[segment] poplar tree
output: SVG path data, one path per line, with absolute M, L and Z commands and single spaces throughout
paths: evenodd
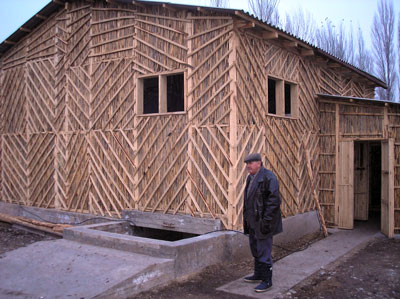
M 277 26 L 280 24 L 280 20 L 279 15 L 277 8 L 279 1 L 280 0 L 248 0 L 249 7 L 251 12 L 252 13 L 257 17 L 263 21 Z
M 210 6 L 213 7 L 217 7 L 221 8 L 228 7 L 229 5 L 229 0 L 210 0 Z
M 375 65 L 375 74 L 384 81 L 385 81 L 388 87 L 387 89 L 377 88 L 376 92 L 379 99 L 384 100 L 392 101 L 394 98 L 396 79 L 396 75 L 395 70 L 396 66 L 395 45 L 395 24 L 393 4 L 391 1 L 381 0 L 378 4 L 378 9 L 374 16 L 373 24 L 371 34 L 373 49 L 373 54 Z

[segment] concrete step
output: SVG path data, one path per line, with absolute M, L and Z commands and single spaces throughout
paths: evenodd
M 174 277 L 174 260 L 152 257 L 139 254 L 94 246 L 62 239 L 57 240 L 37 242 L 28 246 L 3 254 L 0 258 L 0 298 L 91 298 L 95 297 L 104 298 L 123 298 L 169 281 Z

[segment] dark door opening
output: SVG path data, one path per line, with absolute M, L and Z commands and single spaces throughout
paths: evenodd
M 368 212 L 369 219 L 380 224 L 381 220 L 381 194 L 382 180 L 381 176 L 382 170 L 382 150 L 381 143 L 369 143 L 369 163 L 370 167 L 369 186 L 369 214 Z
M 380 228 L 381 218 L 381 206 L 382 166 L 382 147 L 381 142 L 367 141 L 358 141 L 354 143 L 354 222 L 355 226 L 363 225 L 364 227 L 368 221 L 367 227 Z

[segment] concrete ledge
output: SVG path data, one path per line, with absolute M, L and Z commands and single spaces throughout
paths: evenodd
M 316 211 L 312 211 L 301 214 L 298 214 L 294 216 L 288 217 L 283 219 L 283 232 L 275 236 L 273 240 L 275 244 L 279 245 L 280 244 L 284 244 L 289 242 L 294 241 L 306 235 L 314 233 L 320 231 L 320 224 L 317 213 Z
M 52 209 L 48 209 L 28 206 L 24 206 L 15 204 L 0 202 L 0 213 L 8 214 L 14 216 L 20 216 L 40 221 L 45 221 L 53 223 L 66 224 L 74 224 L 79 223 L 86 220 L 93 219 L 98 222 L 101 221 L 107 221 L 107 217 L 101 217 L 91 214 L 78 213 Z M 109 218 L 110 220 L 113 218 Z
M 175 241 L 168 241 L 139 237 L 126 234 L 116 233 L 123 232 L 123 227 L 128 225 L 122 221 L 120 222 L 110 222 L 70 228 L 64 230 L 64 239 L 92 245 L 115 249 L 162 258 L 174 259 L 174 266 L 175 278 L 196 272 L 210 265 L 232 260 L 233 256 L 237 259 L 249 257 L 249 250 L 247 245 L 240 245 L 238 250 L 235 242 L 240 238 L 244 240 L 248 238 L 244 236 L 239 237 L 237 233 L 231 232 L 215 232 L 181 240 Z M 241 254 L 247 251 L 247 254 L 241 255 Z

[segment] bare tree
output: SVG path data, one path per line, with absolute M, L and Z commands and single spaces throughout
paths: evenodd
M 265 22 L 270 23 L 274 25 L 279 25 L 280 21 L 279 15 L 277 7 L 279 2 L 279 0 L 248 0 L 250 11 L 257 17 Z
M 229 5 L 229 0 L 210 0 L 210 6 L 215 7 L 221 7 L 219 8 L 228 7 Z
M 379 98 L 383 100 L 393 100 L 395 91 L 396 77 L 395 69 L 396 67 L 396 59 L 394 51 L 395 43 L 395 24 L 393 4 L 391 1 L 385 0 L 381 0 L 378 4 L 378 11 L 375 13 L 373 23 L 371 34 L 372 34 L 373 52 L 375 63 L 375 74 L 387 83 L 388 88 L 385 90 L 379 87 L 376 91 Z
M 354 53 L 353 49 L 354 45 L 353 40 L 353 30 L 351 25 L 349 30 L 346 30 L 344 23 L 344 19 L 339 25 L 334 25 L 330 19 L 326 17 L 325 21 L 320 28 L 317 28 L 316 35 L 316 41 L 317 45 L 331 54 L 349 63 L 354 63 Z
M 398 21 L 398 45 L 397 49 L 398 53 L 398 64 L 399 62 L 398 69 L 398 74 L 400 74 L 400 49 L 399 51 L 400 45 L 400 14 L 399 12 Z M 398 102 L 400 102 L 400 76 L 398 76 Z
M 315 21 L 312 15 L 309 11 L 305 11 L 302 7 L 298 7 L 298 8 L 293 15 L 286 14 L 285 21 L 285 30 L 306 41 L 310 43 L 315 43 L 316 25 Z
M 361 69 L 369 73 L 373 73 L 373 60 L 369 51 L 366 49 L 364 40 L 363 33 L 360 27 L 359 27 L 358 31 L 357 46 L 357 56 L 355 62 L 356 65 Z

